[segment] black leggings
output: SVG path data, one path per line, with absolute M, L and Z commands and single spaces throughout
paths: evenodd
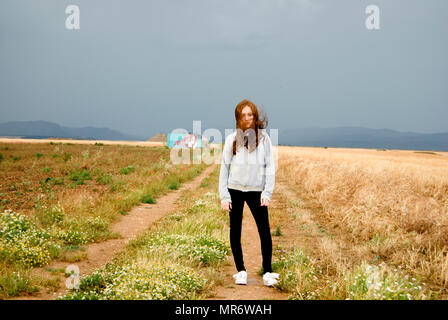
M 260 238 L 261 242 L 261 249 L 263 261 L 263 272 L 272 272 L 271 262 L 272 256 L 272 240 L 270 230 L 267 206 L 261 206 L 261 191 L 249 191 L 245 192 L 238 190 L 228 188 L 232 202 L 229 214 L 230 218 L 230 242 L 236 268 L 238 272 L 245 270 L 241 244 L 241 236 L 244 202 L 246 201 L 255 220 Z

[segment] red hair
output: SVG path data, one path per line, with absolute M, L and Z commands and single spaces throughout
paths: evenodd
M 236 138 L 233 143 L 233 153 L 235 156 L 237 147 L 237 142 L 238 138 L 241 138 L 241 134 L 243 131 L 244 126 L 242 124 L 242 111 L 247 105 L 251 108 L 253 116 L 253 123 L 252 128 L 255 133 L 255 148 L 259 145 L 259 133 L 261 129 L 265 129 L 268 124 L 268 119 L 260 107 L 260 113 L 257 106 L 251 100 L 245 99 L 238 103 L 235 109 L 235 116 L 237 133 Z

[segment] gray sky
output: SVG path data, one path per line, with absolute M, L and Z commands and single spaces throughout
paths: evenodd
M 448 1 L 444 0 L 218 0 L 81 0 L 0 0 L 0 122 L 20 120 L 46 120 L 72 127 L 92 126 L 107 127 L 128 133 L 146 136 L 179 128 L 192 130 L 193 120 L 202 120 L 202 130 L 209 128 L 234 128 L 234 108 L 240 100 L 247 98 L 263 106 L 269 118 L 269 128 L 358 126 L 430 133 L 448 131 Z M 366 6 L 375 3 L 380 9 L 380 30 L 368 30 L 365 26 Z M 65 9 L 70 3 L 80 7 L 80 30 L 67 30 Z

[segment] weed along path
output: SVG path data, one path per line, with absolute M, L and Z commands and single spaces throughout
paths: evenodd
M 182 184 L 180 188 L 172 191 L 158 198 L 156 204 L 142 204 L 133 208 L 127 215 L 121 216 L 119 220 L 110 227 L 111 231 L 119 233 L 122 237 L 118 239 L 112 239 L 102 242 L 90 244 L 86 246 L 87 258 L 81 261 L 72 263 L 54 261 L 48 265 L 41 268 L 36 268 L 32 271 L 39 277 L 46 278 L 54 277 L 51 272 L 59 271 L 60 279 L 60 284 L 59 289 L 55 292 L 44 292 L 45 288 L 41 289 L 41 294 L 34 296 L 23 296 L 12 299 L 31 300 L 29 299 L 47 300 L 54 299 L 66 292 L 66 278 L 64 271 L 68 265 L 76 265 L 79 269 L 79 275 L 83 276 L 90 273 L 96 269 L 101 267 L 111 260 L 132 240 L 145 231 L 156 221 L 176 209 L 177 201 L 180 197 L 183 191 L 198 188 L 204 178 L 209 176 L 216 169 L 217 164 L 213 164 L 208 167 L 198 176 L 189 182 Z

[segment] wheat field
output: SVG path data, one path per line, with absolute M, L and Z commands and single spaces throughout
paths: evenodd
M 342 275 L 363 262 L 384 263 L 392 267 L 398 267 L 411 276 L 422 280 L 432 289 L 443 295 L 446 290 L 448 279 L 448 154 L 443 152 L 425 152 L 402 150 L 289 147 L 281 146 L 278 153 L 278 169 L 277 176 L 288 179 L 291 187 L 295 189 L 298 198 L 305 199 L 313 209 L 313 214 L 306 218 L 317 223 L 332 236 L 320 238 L 314 252 L 333 274 Z

